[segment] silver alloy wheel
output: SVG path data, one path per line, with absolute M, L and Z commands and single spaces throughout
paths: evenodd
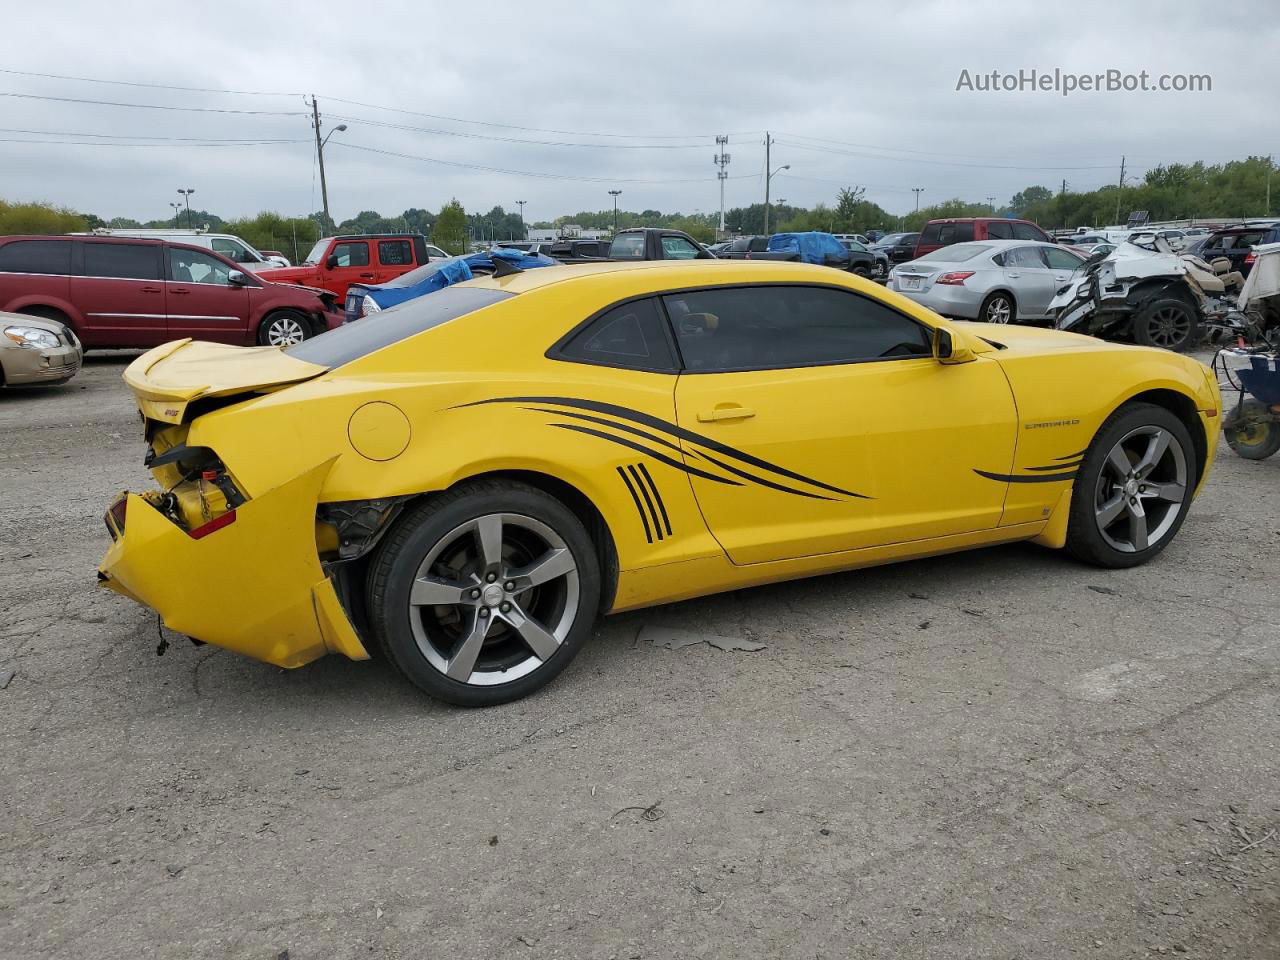
M 287 315 L 282 315 L 274 318 L 268 323 L 267 338 L 269 345 L 276 346 L 288 346 L 300 343 L 305 339 L 305 333 L 301 325 L 294 317 Z
M 1132 429 L 1113 446 L 1100 470 L 1094 499 L 1095 519 L 1102 538 L 1114 549 L 1127 553 L 1141 552 L 1163 540 L 1174 526 L 1187 493 L 1187 457 L 1178 439 L 1166 429 L 1151 425 Z
M 989 323 L 1008 324 L 1011 320 L 1012 309 L 1010 301 L 1002 296 L 997 296 L 988 303 L 985 319 Z
M 546 524 L 524 515 L 503 513 L 480 516 L 457 527 L 434 545 L 417 569 L 410 594 L 410 622 L 418 648 L 429 664 L 446 677 L 464 684 L 485 686 L 511 682 L 536 670 L 557 651 L 568 636 L 576 619 L 579 594 L 579 574 L 573 555 L 564 540 Z
M 1192 327 L 1192 319 L 1187 309 L 1177 305 L 1169 304 L 1154 311 L 1148 319 L 1148 336 L 1153 344 L 1165 348 L 1170 348 L 1182 343 L 1190 334 Z

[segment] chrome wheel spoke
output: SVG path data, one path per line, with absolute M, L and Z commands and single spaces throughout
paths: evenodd
M 477 610 L 474 614 L 471 628 L 450 655 L 445 672 L 450 679 L 466 683 L 472 674 L 486 636 L 492 623 L 492 617 L 488 616 L 488 610 Z
M 1134 469 L 1121 444 L 1116 444 L 1108 455 L 1108 463 L 1122 483 Z
M 1148 483 L 1142 495 L 1171 503 L 1181 503 L 1185 497 L 1186 489 L 1183 484 L 1176 482 L 1166 483 Z
M 1172 436 L 1165 430 L 1159 430 L 1151 435 L 1146 451 L 1134 470 L 1139 477 L 1145 477 L 1151 473 L 1159 463 L 1168 449 Z
M 517 588 L 521 590 L 540 585 L 575 571 L 576 567 L 572 554 L 567 548 L 559 548 L 550 551 L 534 562 L 523 568 L 510 570 L 505 576 L 510 581 L 514 582 Z
M 554 654 L 561 643 L 537 621 L 526 616 L 520 608 L 513 606 L 504 616 L 538 658 L 544 661 Z
M 500 565 L 502 558 L 503 521 L 500 515 L 492 514 L 477 519 L 475 527 L 482 560 L 485 568 L 495 568 Z
M 1128 505 L 1127 500 L 1123 492 L 1119 492 L 1095 510 L 1097 521 L 1100 529 L 1105 529 L 1117 520 L 1126 509 Z
M 1135 551 L 1143 551 L 1149 546 L 1147 517 L 1140 504 L 1130 506 L 1132 544 Z
M 475 605 L 478 601 L 470 596 L 471 591 L 475 588 L 473 584 L 442 580 L 429 577 L 419 577 L 413 582 L 410 595 L 410 603 L 415 606 L 428 605 L 451 605 L 464 604 Z

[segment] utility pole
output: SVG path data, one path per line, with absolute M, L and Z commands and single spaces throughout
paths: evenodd
M 612 189 L 608 191 L 613 199 L 613 206 L 614 234 L 616 235 L 618 231 L 618 220 L 617 197 L 623 192 L 619 189 Z
M 993 216 L 995 215 L 995 207 L 994 200 L 997 199 L 993 196 L 988 196 L 987 198 L 989 207 Z
M 1119 216 L 1121 205 L 1121 198 L 1125 176 L 1126 157 L 1122 155 L 1122 159 L 1119 178 L 1116 204 L 1115 221 L 1119 226 Z
M 1271 194 L 1271 176 L 1273 164 L 1271 155 L 1268 155 L 1267 160 L 1268 165 L 1267 169 L 1266 192 L 1264 216 L 1270 216 Z
M 717 174 L 720 191 L 720 209 L 717 239 L 721 239 L 725 232 L 725 182 L 727 178 L 727 167 L 730 161 L 730 155 L 725 151 L 728 141 L 728 135 L 719 136 L 715 137 L 718 151 L 713 158 L 713 162 L 719 167 Z
M 527 201 L 521 200 L 516 202 L 520 209 L 520 220 L 522 233 L 521 240 L 527 240 L 527 232 L 523 215 L 523 208 Z
M 328 224 L 332 222 L 330 214 L 323 154 L 323 149 L 329 137 L 335 132 L 341 132 L 347 129 L 346 124 L 339 124 L 326 136 L 322 139 L 320 133 L 321 127 L 317 101 L 314 94 L 312 95 L 311 105 L 313 109 L 313 123 L 322 193 L 323 210 L 326 222 L 324 229 L 328 229 Z
M 766 151 L 766 160 L 765 169 L 766 173 L 765 194 L 765 200 L 763 220 L 763 234 L 769 235 L 770 193 L 770 184 L 771 176 L 769 172 L 771 168 L 771 158 L 770 151 L 772 139 L 770 133 L 766 130 L 766 139 L 765 143 Z
M 915 195 L 915 212 L 918 213 L 919 211 L 920 194 L 926 188 L 918 187 L 913 187 L 912 189 Z

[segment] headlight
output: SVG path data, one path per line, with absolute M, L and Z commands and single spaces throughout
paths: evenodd
M 380 311 L 382 309 L 370 295 L 365 295 L 361 303 L 362 315 L 366 316 Z
M 3 334 L 21 347 L 33 349 L 57 348 L 60 344 L 56 335 L 43 329 L 16 325 L 4 327 Z

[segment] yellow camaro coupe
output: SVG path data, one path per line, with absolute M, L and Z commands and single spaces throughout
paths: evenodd
M 949 322 L 907 299 L 831 268 L 784 263 L 699 261 L 552 267 L 471 280 L 281 350 L 178 341 L 150 350 L 124 372 L 142 411 L 155 491 L 119 495 L 105 516 L 113 540 L 98 574 L 104 585 L 157 610 L 171 629 L 283 667 L 297 667 L 331 652 L 362 660 L 374 646 L 406 677 L 432 696 L 463 705 L 491 705 L 526 695 L 559 675 L 590 635 L 597 616 L 758 584 L 1012 541 L 1031 540 L 1109 568 L 1142 564 L 1173 539 L 1212 461 L 1220 399 L 1206 367 L 1176 354 L 1039 329 Z

